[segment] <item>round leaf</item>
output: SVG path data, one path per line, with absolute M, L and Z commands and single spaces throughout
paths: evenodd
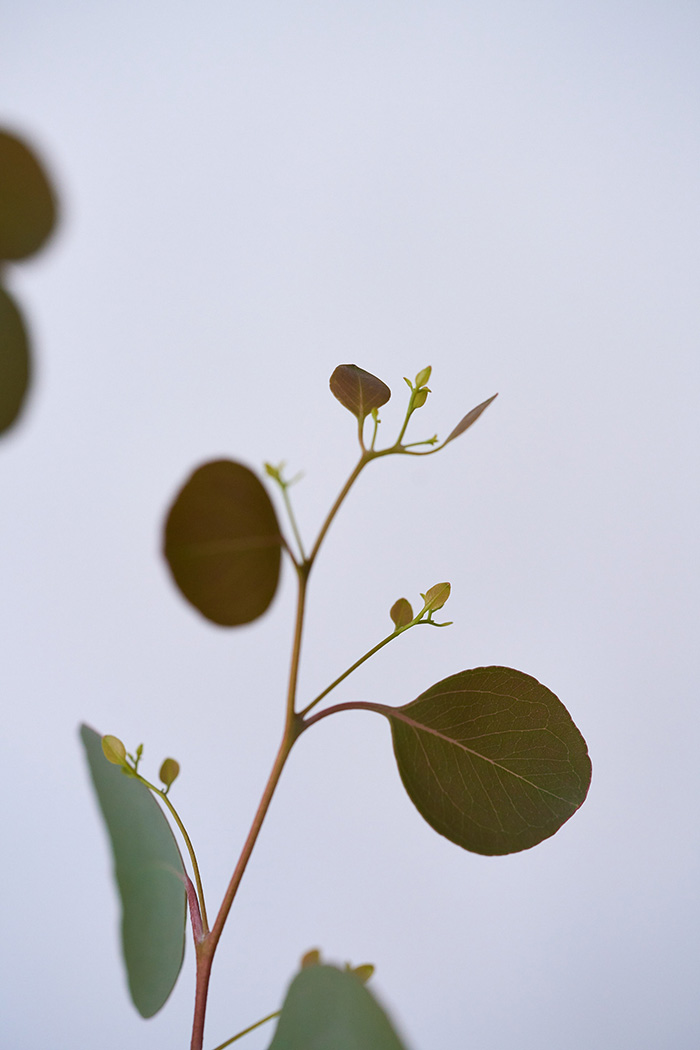
M 47 177 L 35 156 L 23 142 L 4 131 L 0 131 L 0 259 L 15 260 L 23 258 L 37 251 L 53 229 L 56 216 L 55 200 Z
M 353 364 L 342 364 L 335 369 L 330 379 L 330 389 L 334 396 L 352 413 L 362 422 L 372 409 L 379 408 L 389 400 L 391 395 L 390 388 L 375 376 Z
M 270 499 L 258 477 L 242 464 L 226 460 L 209 462 L 194 472 L 175 499 L 166 521 L 164 552 L 176 583 L 184 595 L 207 619 L 226 627 L 248 623 L 264 613 L 273 599 L 279 580 L 281 548 L 281 537 L 278 522 Z
M 276 1031 L 269 1050 L 366 1050 L 405 1050 L 386 1014 L 358 975 L 327 965 L 313 965 L 302 970 L 293 980 L 284 1002 Z
M 112 844 L 116 877 L 122 905 L 122 946 L 132 1000 L 142 1017 L 151 1017 L 164 1005 L 177 980 L 184 955 L 186 907 L 185 871 L 180 853 L 169 825 L 162 811 L 148 789 L 138 780 L 123 775 L 121 769 L 109 762 L 103 752 L 102 737 L 90 727 L 82 725 L 81 734 L 93 783 Z
M 404 598 L 399 598 L 393 605 L 390 610 L 390 616 L 397 629 L 405 626 L 413 620 L 414 616 L 413 610 L 408 600 Z
M 24 400 L 30 379 L 30 361 L 28 340 L 21 314 L 10 296 L 0 287 L 0 433 L 8 428 L 16 420 Z
M 387 714 L 390 720 L 395 754 L 403 784 L 420 813 L 434 829 L 465 849 L 488 856 L 525 850 L 554 834 L 584 801 L 590 784 L 591 766 L 585 742 L 561 701 L 549 690 L 528 674 L 502 667 L 488 667 L 460 672 L 438 683 L 410 703 Z

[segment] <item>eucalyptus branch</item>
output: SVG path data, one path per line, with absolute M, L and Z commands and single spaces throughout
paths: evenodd
M 432 626 L 445 626 L 449 624 L 438 624 L 429 619 L 421 619 L 425 609 L 409 623 L 398 627 L 357 660 L 309 703 L 299 714 L 302 719 L 323 699 L 358 668 L 389 643 L 411 628 L 421 624 L 428 624 Z
M 165 1002 L 181 966 L 185 932 L 182 923 L 184 902 L 176 884 L 164 892 L 159 875 L 164 867 L 184 882 L 195 944 L 196 978 L 191 1050 L 202 1050 L 211 970 L 219 941 L 291 750 L 299 736 L 317 722 L 342 711 L 363 710 L 381 714 L 391 720 L 395 756 L 405 788 L 421 815 L 440 833 L 465 849 L 490 856 L 523 850 L 552 835 L 583 801 L 591 778 L 585 742 L 558 698 L 532 677 L 510 668 L 492 666 L 452 673 L 400 708 L 356 699 L 311 713 L 338 685 L 394 639 L 419 624 L 444 627 L 433 618 L 451 596 L 450 583 L 438 583 L 427 589 L 417 616 L 407 598 L 399 598 L 388 611 L 395 628 L 349 666 L 299 712 L 297 695 L 309 578 L 324 539 L 346 497 L 367 463 L 388 455 L 432 455 L 466 431 L 493 400 L 493 396 L 468 412 L 440 445 L 436 437 L 402 444 L 412 415 L 427 402 L 431 368 L 421 369 L 411 383 L 408 407 L 396 441 L 388 448 L 376 449 L 380 409 L 392 394 L 381 380 L 355 365 L 340 365 L 330 377 L 330 392 L 355 416 L 361 454 L 327 514 L 307 556 L 295 515 L 281 464 L 264 468 L 280 488 L 291 531 L 291 543 L 283 536 L 273 503 L 260 479 L 241 463 L 215 460 L 196 469 L 177 496 L 165 522 L 164 552 L 177 587 L 205 618 L 226 628 L 251 623 L 268 609 L 279 583 L 282 546 L 296 569 L 297 593 L 282 739 L 213 925 L 209 930 L 198 862 L 188 832 L 167 794 L 180 769 L 174 758 L 164 760 L 158 775 L 165 787 L 156 787 L 138 772 L 143 746 L 130 755 L 119 738 L 83 726 L 81 732 L 93 780 L 112 841 L 117 871 L 137 868 L 145 877 L 119 881 L 125 920 L 124 947 L 132 997 L 143 1017 L 151 1017 Z M 354 1045 L 374 1043 L 365 1033 L 382 1012 L 364 991 L 347 1017 L 345 992 L 355 996 L 358 984 L 337 985 L 344 971 L 321 962 L 319 950 L 308 953 L 282 1007 L 217 1046 L 222 1050 L 281 1013 L 284 1030 L 294 1031 L 293 1045 L 336 1045 L 339 1029 L 327 996 L 339 987 L 343 1030 Z M 187 848 L 196 884 L 189 878 L 162 808 L 163 804 L 177 826 Z M 547 758 L 549 724 L 556 724 L 567 754 Z M 161 801 L 153 807 L 141 787 L 135 792 L 111 766 L 119 766 Z M 509 740 L 508 761 L 493 753 L 494 737 Z M 370 414 L 374 425 L 368 447 L 364 440 L 364 424 Z M 163 957 L 148 961 L 152 946 L 163 941 Z M 306 1018 L 296 1010 L 302 988 Z M 474 820 L 474 797 L 485 800 Z M 139 835 L 129 836 L 129 827 L 139 827 Z M 361 978 L 362 965 L 351 971 Z
M 327 532 L 339 509 L 353 485 L 368 462 L 382 453 L 379 453 L 365 450 L 340 492 L 332 506 L 321 528 L 307 561 L 310 569 L 314 562 Z

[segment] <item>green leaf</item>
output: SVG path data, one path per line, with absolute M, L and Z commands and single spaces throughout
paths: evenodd
M 149 790 L 135 778 L 124 775 L 119 767 L 110 763 L 104 755 L 100 734 L 83 724 L 81 732 L 93 783 L 112 844 L 116 877 L 122 904 L 122 946 L 132 1000 L 142 1017 L 151 1017 L 164 1005 L 176 982 L 184 956 L 186 906 L 185 871 L 178 847 L 166 818 Z
M 425 600 L 425 608 L 430 611 L 436 611 L 442 608 L 446 603 L 450 596 L 451 590 L 451 586 L 449 582 L 444 582 L 431 586 L 424 596 Z
M 375 376 L 353 364 L 342 364 L 335 369 L 330 379 L 330 389 L 336 399 L 362 422 L 371 411 L 380 407 L 390 399 L 391 393 L 390 388 Z
M 358 975 L 327 965 L 314 965 L 302 970 L 294 979 L 287 993 L 274 1037 L 268 1050 L 405 1050 L 385 1013 Z
M 467 850 L 486 855 L 506 854 L 530 848 L 555 833 L 585 800 L 590 782 L 591 766 L 585 741 L 561 701 L 533 677 L 506 667 L 484 667 L 455 674 L 434 685 L 412 702 L 398 709 L 381 708 L 390 720 L 394 749 L 403 784 L 420 813 L 436 831 Z
M 267 493 L 258 477 L 242 464 L 226 460 L 208 462 L 194 471 L 177 496 L 169 512 L 165 526 L 164 552 L 175 581 L 183 594 L 206 618 L 222 626 L 233 626 L 248 623 L 264 613 L 274 597 L 279 580 L 282 539 L 275 511 Z
M 26 257 L 39 249 L 54 227 L 56 216 L 56 204 L 48 179 L 39 162 L 27 145 L 5 131 L 0 131 L 0 259 L 15 260 Z
M 408 600 L 404 598 L 399 598 L 393 605 L 390 610 L 390 617 L 397 628 L 404 627 L 413 620 L 414 614 L 411 605 Z
M 494 401 L 498 394 L 494 394 L 489 398 L 478 405 L 466 414 L 444 441 L 443 446 L 459 436 L 474 423 L 490 404 Z
M 19 310 L 10 296 L 0 287 L 0 433 L 11 426 L 18 416 L 25 398 L 30 378 L 30 360 L 28 339 L 22 317 Z

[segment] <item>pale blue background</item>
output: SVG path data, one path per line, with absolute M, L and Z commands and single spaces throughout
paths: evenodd
M 353 419 L 328 395 L 327 379 L 337 362 L 354 361 L 384 378 L 396 393 L 383 415 L 390 436 L 403 414 L 404 376 L 432 363 L 434 391 L 413 434 L 447 433 L 465 411 L 497 390 L 501 396 L 470 433 L 428 461 L 380 461 L 362 481 L 330 536 L 312 590 L 301 695 L 312 695 L 386 632 L 391 602 L 451 579 L 450 630 L 409 633 L 337 694 L 402 704 L 439 678 L 469 666 L 500 662 L 536 675 L 562 697 L 588 740 L 595 768 L 589 801 L 557 836 L 532 851 L 499 860 L 470 856 L 432 833 L 402 792 L 383 721 L 356 713 L 325 722 L 293 754 L 215 965 L 207 1047 L 275 1008 L 302 952 L 319 945 L 331 959 L 376 962 L 375 988 L 397 1017 L 410 1048 L 692 1050 L 699 1045 L 698 524 L 700 9 L 695 2 L 388 2 L 84 2 L 28 0 L 4 7 L 0 51 L 1 121 L 29 136 L 50 164 L 63 201 L 63 228 L 49 251 L 6 277 L 31 318 L 39 377 L 21 426 L 0 446 L 0 517 L 3 889 L 2 956 L 3 1044 L 13 1050 L 189 1046 L 192 952 L 170 1004 L 146 1025 L 126 997 L 116 940 L 117 909 L 106 850 L 76 739 L 80 719 L 146 747 L 147 771 L 171 753 L 184 765 L 174 796 L 200 850 L 212 911 L 224 888 L 278 742 L 293 602 L 291 574 L 269 616 L 237 634 L 211 628 L 175 594 L 158 553 L 160 522 L 173 492 L 198 462 L 225 454 L 252 464 L 283 459 L 307 475 L 294 493 L 305 534 L 311 536 L 354 459 Z M 250 1050 L 267 1046 L 272 1030 L 249 1037 Z

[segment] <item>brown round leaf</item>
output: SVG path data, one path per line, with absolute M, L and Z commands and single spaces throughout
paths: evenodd
M 342 364 L 335 369 L 330 379 L 330 389 L 339 402 L 362 421 L 375 408 L 379 408 L 389 400 L 391 395 L 390 388 L 375 376 L 353 364 Z
M 227 460 L 206 463 L 193 473 L 176 498 L 166 519 L 164 552 L 176 583 L 186 598 L 209 620 L 223 626 L 233 626 L 248 623 L 264 613 L 273 599 L 279 579 L 281 547 L 281 536 L 274 508 L 266 491 L 257 476 L 242 464 Z
M 30 375 L 30 359 L 28 339 L 21 314 L 10 296 L 0 287 L 0 433 L 8 428 L 16 419 L 22 407 L 28 387 Z
M 55 224 L 56 208 L 54 196 L 47 177 L 35 155 L 22 141 L 4 131 L 0 131 L 0 259 L 9 260 L 21 259 L 37 251 L 49 235 Z

